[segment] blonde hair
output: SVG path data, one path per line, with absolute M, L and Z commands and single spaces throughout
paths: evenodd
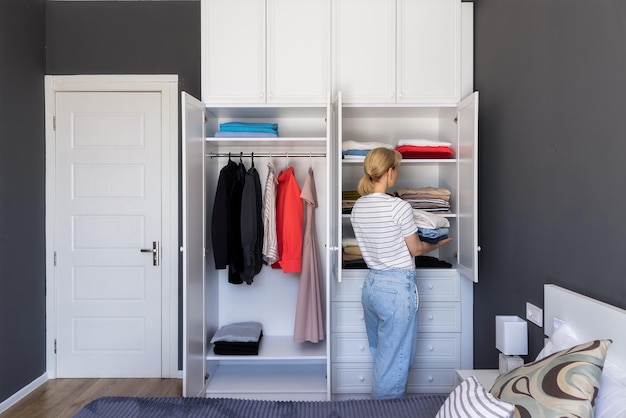
M 363 167 L 365 174 L 359 181 L 357 188 L 358 193 L 362 196 L 367 195 L 372 193 L 374 189 L 374 183 L 379 181 L 387 172 L 391 168 L 398 168 L 402 159 L 402 155 L 396 150 L 382 147 L 372 149 L 367 155 L 364 160 Z

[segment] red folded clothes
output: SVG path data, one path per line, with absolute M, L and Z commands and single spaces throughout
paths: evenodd
M 395 148 L 402 154 L 403 158 L 410 159 L 444 159 L 451 158 L 454 153 L 450 147 L 444 146 L 417 146 L 403 145 Z

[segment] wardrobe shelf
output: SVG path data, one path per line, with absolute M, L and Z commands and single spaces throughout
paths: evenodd
M 269 369 L 251 364 L 231 364 L 229 365 L 221 365 L 211 374 L 210 379 L 211 384 L 206 393 L 208 397 L 222 396 L 257 399 L 278 399 L 282 400 L 291 399 L 300 400 L 304 399 L 327 400 L 327 381 L 325 368 L 317 365 L 278 365 Z
M 263 336 L 260 342 L 258 355 L 216 355 L 213 350 L 213 344 L 209 348 L 209 353 L 206 360 L 221 360 L 251 362 L 278 360 L 293 360 L 304 361 L 308 360 L 315 361 L 320 360 L 324 362 L 327 358 L 326 343 L 323 341 L 317 344 L 308 342 L 300 343 L 293 342 L 293 336 Z
M 261 150 L 269 148 L 283 147 L 296 148 L 325 147 L 327 141 L 326 137 L 287 137 L 265 138 L 221 138 L 209 137 L 205 139 L 208 145 L 214 144 L 222 149 L 229 147 L 251 147 L 253 146 Z
M 449 213 L 447 214 L 436 214 L 438 215 L 447 218 L 456 218 L 458 214 L 454 213 Z M 345 219 L 350 219 L 350 214 L 342 214 L 341 217 Z
M 402 164 L 438 164 L 436 165 L 443 164 L 454 164 L 458 161 L 455 159 L 402 159 L 401 165 Z M 358 164 L 362 165 L 364 160 L 357 160 L 343 159 L 341 164 Z

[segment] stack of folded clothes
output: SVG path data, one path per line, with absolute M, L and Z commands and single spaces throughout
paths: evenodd
M 361 195 L 355 190 L 342 190 L 342 214 L 351 214 L 352 210 L 356 201 Z
M 393 149 L 393 146 L 389 144 L 380 142 L 367 142 L 350 140 L 346 140 L 342 142 L 342 158 L 345 160 L 363 161 L 370 150 L 381 147 Z
M 451 143 L 443 141 L 423 139 L 402 139 L 397 142 L 396 150 L 400 152 L 405 159 L 450 159 L 454 153 L 451 147 Z
M 342 269 L 366 269 L 368 268 L 362 257 L 360 249 L 355 238 L 342 238 Z M 452 264 L 434 257 L 422 255 L 422 256 L 415 256 L 415 268 L 451 268 Z M 421 218 L 419 215 L 414 217 L 416 221 Z M 433 231 L 441 229 L 445 229 L 447 232 L 447 228 L 438 228 L 436 229 L 432 229 Z M 448 221 L 444 219 L 443 226 Z M 429 224 L 429 226 L 435 226 L 435 224 Z M 421 236 L 420 239 L 424 240 Z M 425 215 L 430 216 L 430 214 Z
M 448 238 L 450 224 L 448 219 L 439 215 L 417 209 L 413 209 L 414 220 L 418 230 L 418 235 L 421 241 L 432 243 L 436 243 L 444 239 Z
M 260 341 L 262 337 L 262 325 L 257 322 L 250 321 L 235 323 L 223 326 L 215 333 L 210 342 L 214 345 L 214 353 L 218 355 L 258 355 Z
M 219 124 L 219 131 L 215 133 L 215 137 L 234 137 L 238 138 L 245 137 L 253 137 L 257 138 L 272 137 L 278 137 L 278 124 L 273 123 L 251 122 L 228 122 Z
M 355 238 L 344 237 L 342 240 L 342 268 L 347 269 L 366 269 L 367 266 L 362 257 L 360 249 L 357 242 Z
M 408 188 L 400 189 L 395 192 L 395 195 L 409 202 L 412 208 L 430 212 L 445 213 L 450 213 L 450 199 L 451 193 L 449 189 L 426 186 L 427 187 L 415 188 Z

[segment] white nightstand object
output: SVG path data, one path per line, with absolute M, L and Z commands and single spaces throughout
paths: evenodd
M 470 376 L 475 376 L 482 386 L 488 391 L 490 390 L 499 375 L 499 371 L 496 369 L 477 369 L 475 370 L 456 370 L 456 373 L 459 379 L 459 383 Z

